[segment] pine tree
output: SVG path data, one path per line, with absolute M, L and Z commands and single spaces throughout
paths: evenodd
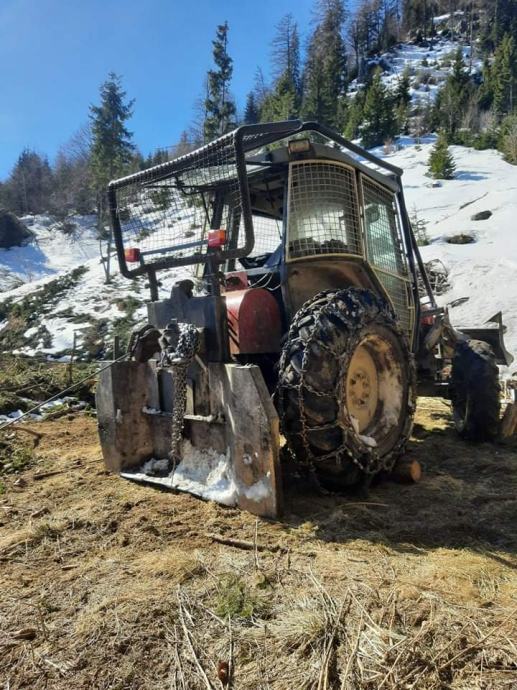
M 228 40 L 229 26 L 227 22 L 217 27 L 215 40 L 213 42 L 213 58 L 216 69 L 209 70 L 207 76 L 207 94 L 205 102 L 204 139 L 208 142 L 224 134 L 234 128 L 236 123 L 236 107 L 230 93 L 230 85 L 233 72 L 233 61 L 228 52 Z
M 296 94 L 293 90 L 291 84 L 285 75 L 278 80 L 273 91 L 266 97 L 261 109 L 261 122 L 270 122 L 293 119 L 297 118 L 299 110 L 298 100 Z
M 495 111 L 499 115 L 503 115 L 512 112 L 517 100 L 517 53 L 513 37 L 506 33 L 495 52 L 492 73 L 493 106 Z
M 394 94 L 394 100 L 396 111 L 396 118 L 398 126 L 398 131 L 408 134 L 409 128 L 409 110 L 411 101 L 410 86 L 410 74 L 408 69 L 406 68 L 399 79 Z
M 4 186 L 3 195 L 5 204 L 8 209 L 19 215 L 26 214 L 36 214 L 50 211 L 53 182 L 53 175 L 47 159 L 30 149 L 24 149 L 18 159 Z
M 406 67 L 399 78 L 395 91 L 395 101 L 397 105 L 402 105 L 408 107 L 411 101 L 410 86 L 410 73 L 408 68 Z
M 363 114 L 365 102 L 365 91 L 360 89 L 352 100 L 348 110 L 345 128 L 344 131 L 345 137 L 349 139 L 356 139 L 359 135 L 359 128 L 363 120 Z
M 250 91 L 247 96 L 245 109 L 244 114 L 244 120 L 245 124 L 255 124 L 259 122 L 260 118 L 260 112 L 256 102 L 255 92 Z
M 94 187 L 96 191 L 101 210 L 103 198 L 109 181 L 127 172 L 132 160 L 135 148 L 132 142 L 132 134 L 126 127 L 126 122 L 132 116 L 134 100 L 126 102 L 126 92 L 122 89 L 120 77 L 114 73 L 110 73 L 107 80 L 100 86 L 100 106 L 90 106 L 90 118 L 92 143 L 90 160 Z
M 100 91 L 101 102 L 99 106 L 90 106 L 90 120 L 92 139 L 91 155 L 90 159 L 92 179 L 96 197 L 97 217 L 97 230 L 99 238 L 107 240 L 107 253 L 106 260 L 103 264 L 107 283 L 110 283 L 111 239 L 111 230 L 106 231 L 105 223 L 106 219 L 106 194 L 109 181 L 130 171 L 134 161 L 135 148 L 131 140 L 133 134 L 126 128 L 126 122 L 132 116 L 134 100 L 126 102 L 126 92 L 122 89 L 120 77 L 114 73 L 109 73 L 108 78 L 101 86 Z
M 381 145 L 386 139 L 394 136 L 397 131 L 397 123 L 393 106 L 393 98 L 384 85 L 383 86 L 380 70 L 376 70 L 371 83 L 367 91 L 363 113 L 363 121 L 359 128 L 359 133 L 361 137 L 363 147 L 370 148 Z
M 317 0 L 316 11 L 318 22 L 309 41 L 306 64 L 304 72 L 304 89 L 302 109 L 303 114 L 306 119 L 314 119 L 337 129 L 342 129 L 344 123 L 339 119 L 343 110 L 340 106 L 340 100 L 344 98 L 346 93 L 347 73 L 347 59 L 343 31 L 346 15 L 345 8 L 343 0 Z
M 501 139 L 499 148 L 503 153 L 507 161 L 517 166 L 517 113 L 504 119 L 501 126 Z
M 449 150 L 446 136 L 441 132 L 431 152 L 428 163 L 429 169 L 429 175 L 435 179 L 453 179 L 455 174 L 456 166 L 452 155 Z
M 461 48 L 459 48 L 456 53 L 450 74 L 445 84 L 439 92 L 436 99 L 435 108 L 436 118 L 441 128 L 443 128 L 449 137 L 453 138 L 459 128 L 467 105 L 471 96 L 472 90 L 469 77 L 466 71 L 466 67 Z

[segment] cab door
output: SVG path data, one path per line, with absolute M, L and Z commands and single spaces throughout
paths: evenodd
M 362 218 L 366 259 L 387 293 L 401 326 L 412 344 L 413 328 L 415 315 L 410 278 L 398 218 L 395 194 L 371 179 L 361 174 L 360 179 L 362 202 Z

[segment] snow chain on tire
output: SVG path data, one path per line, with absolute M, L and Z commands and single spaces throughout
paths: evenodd
M 398 325 L 393 311 L 389 305 L 370 291 L 360 288 L 350 288 L 345 290 L 328 290 L 320 293 L 303 305 L 293 319 L 280 360 L 276 399 L 282 432 L 286 438 L 288 449 L 298 462 L 308 465 L 316 471 L 330 461 L 344 468 L 352 463 L 362 474 L 373 475 L 383 470 L 390 471 L 403 450 L 411 432 L 415 407 L 416 378 L 414 360 L 405 336 Z M 344 405 L 343 379 L 354 350 L 369 325 L 376 322 L 394 335 L 406 360 L 400 363 L 406 373 L 407 395 L 402 402 L 400 435 L 388 452 L 382 456 L 375 447 L 368 447 L 357 442 L 357 434 L 352 422 L 346 415 L 340 415 L 339 411 Z M 321 454 L 314 452 L 309 439 L 311 432 L 329 434 L 336 444 L 329 452 Z M 322 419 L 314 426 L 315 410 L 329 408 L 331 402 L 337 412 L 330 421 Z M 314 384 L 314 379 L 325 380 L 333 381 L 332 388 Z M 307 412 L 307 401 L 312 402 L 312 413 Z

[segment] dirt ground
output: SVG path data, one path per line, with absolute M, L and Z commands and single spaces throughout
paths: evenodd
M 83 414 L 31 426 L 43 434 L 30 468 L 4 477 L 4 492 L 0 497 L 0 689 L 110 690 L 235 688 L 252 690 L 453 688 L 463 690 L 517 688 L 517 537 L 516 446 L 468 445 L 457 438 L 449 423 L 449 408 L 443 400 L 421 398 L 409 454 L 420 461 L 425 471 L 421 483 L 410 486 L 385 481 L 374 487 L 367 500 L 343 496 L 317 496 L 306 487 L 294 486 L 287 496 L 286 514 L 280 522 L 271 522 L 184 495 L 167 493 L 121 480 L 103 470 L 94 419 Z M 243 540 L 241 547 L 220 544 L 214 537 Z

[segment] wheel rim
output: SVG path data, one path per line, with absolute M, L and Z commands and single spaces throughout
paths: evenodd
M 379 385 L 376 364 L 365 343 L 361 343 L 356 349 L 351 359 L 348 369 L 346 380 L 346 406 L 349 414 L 357 423 L 357 430 L 361 433 L 369 427 L 374 419 L 377 410 L 379 398 Z
M 396 353 L 393 343 L 380 335 L 368 334 L 356 347 L 349 361 L 344 379 L 343 402 L 344 411 L 360 441 L 369 446 L 380 446 L 399 425 L 403 403 L 404 387 L 402 383 L 402 363 Z

